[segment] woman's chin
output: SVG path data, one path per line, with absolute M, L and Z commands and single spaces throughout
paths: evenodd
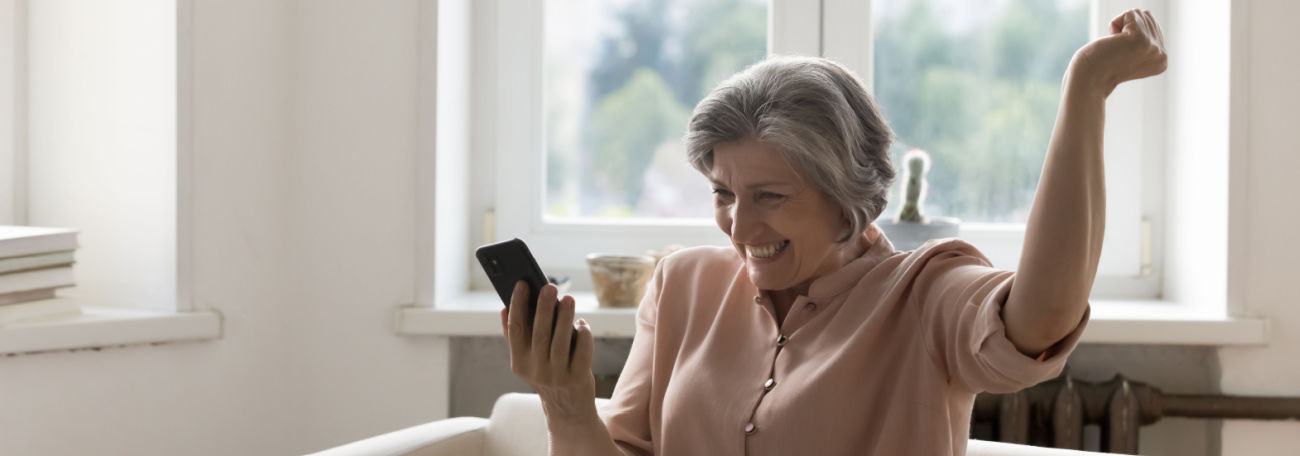
M 760 258 L 752 256 L 746 256 L 745 261 L 748 274 L 752 283 L 757 287 L 764 290 L 780 290 L 791 287 L 789 265 L 793 259 L 793 253 L 786 249 L 773 257 L 765 258 Z
M 777 277 L 770 271 L 764 271 L 762 266 L 756 267 L 753 265 L 748 265 L 748 271 L 750 280 L 756 287 L 762 290 L 780 290 L 788 288 L 788 281 Z

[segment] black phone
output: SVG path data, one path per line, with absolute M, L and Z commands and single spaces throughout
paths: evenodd
M 517 237 L 510 240 L 482 246 L 477 249 L 475 255 L 503 303 L 508 309 L 515 285 L 520 280 L 525 281 L 529 288 L 528 322 L 535 320 L 536 308 L 539 298 L 541 288 L 549 282 L 525 243 Z M 577 330 L 571 334 L 570 355 L 576 346 Z M 557 321 L 553 318 L 552 335 Z M 554 314 L 558 319 L 558 305 Z

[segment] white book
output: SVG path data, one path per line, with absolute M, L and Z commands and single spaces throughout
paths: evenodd
M 56 296 L 56 288 L 46 288 L 42 289 L 2 294 L 0 294 L 0 306 L 23 303 L 33 301 L 51 299 Z
M 75 250 L 77 246 L 77 239 L 78 230 L 67 228 L 41 227 L 0 225 L 0 258 L 14 257 L 35 254 Z
M 0 295 L 12 293 L 51 288 L 69 287 L 74 285 L 72 267 L 65 266 L 5 274 L 0 274 Z
M 71 299 L 60 299 L 56 298 L 11 305 L 0 307 L 0 327 L 11 323 L 44 319 L 73 317 L 82 314 L 80 307 Z
M 9 273 L 56 266 L 71 266 L 74 262 L 75 251 L 70 250 L 68 251 L 57 252 L 42 254 L 37 254 L 6 258 L 0 258 L 0 274 Z

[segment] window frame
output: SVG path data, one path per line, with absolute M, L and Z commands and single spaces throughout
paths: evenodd
M 175 283 L 175 297 L 159 303 L 126 302 L 114 296 L 78 296 L 73 298 L 101 307 L 171 312 L 197 312 L 192 296 L 193 272 L 193 191 L 192 187 L 193 143 L 193 47 L 194 38 L 193 0 L 172 0 L 175 8 L 174 27 L 175 41 L 175 155 L 175 256 L 171 259 Z M 0 188 L 11 190 L 13 196 L 11 206 L 0 205 L 0 224 L 27 225 L 30 200 L 28 129 L 29 53 L 29 0 L 0 0 L 0 13 L 12 12 L 12 40 L 0 39 L 0 61 L 9 65 L 0 64 L 0 71 L 8 70 L 13 84 L 0 90 L 11 91 L 13 102 L 13 115 L 0 131 L 0 145 Z
M 0 38 L 0 106 L 10 106 L 9 111 L 0 115 L 0 187 L 10 191 L 12 197 L 0 202 L 0 224 L 23 225 L 26 220 L 26 123 L 26 38 L 26 0 L 0 0 L 0 30 L 11 31 Z
M 542 71 L 544 3 L 519 0 L 493 0 L 475 6 L 473 26 L 491 30 L 475 30 L 469 47 L 476 60 L 470 85 L 476 112 L 471 121 L 474 135 L 470 186 L 470 231 L 484 234 L 465 248 L 515 237 L 526 240 L 544 268 L 556 275 L 570 275 L 579 289 L 586 287 L 585 255 L 589 252 L 639 252 L 672 244 L 695 245 L 730 245 L 712 221 L 696 219 L 618 219 L 565 217 L 562 221 L 548 221 L 544 214 L 545 156 Z M 1106 237 L 1093 298 L 1151 299 L 1160 297 L 1163 179 L 1165 86 L 1161 78 L 1126 83 L 1108 102 L 1105 162 L 1108 192 Z M 871 75 L 873 52 L 870 22 L 870 0 L 824 0 L 810 3 L 791 0 L 771 0 L 769 7 L 769 54 L 819 55 L 835 59 L 861 75 Z M 963 223 L 959 236 L 975 245 L 999 268 L 1015 269 L 1023 244 L 1025 224 Z M 1091 0 L 1090 30 L 1094 38 L 1107 31 L 1111 14 L 1134 6 L 1117 0 Z M 1140 0 L 1137 5 L 1167 19 L 1166 0 Z M 481 274 L 469 274 L 469 289 L 487 289 Z M 1112 195 L 1135 195 L 1141 198 L 1117 198 Z M 869 76 L 864 81 L 871 91 L 873 82 Z M 493 72 L 490 77 L 479 77 L 484 70 Z
M 0 329 L 0 355 L 48 353 L 71 349 L 110 347 L 128 345 L 215 340 L 222 337 L 222 320 L 219 312 L 197 308 L 193 300 L 192 174 L 193 156 L 193 0 L 175 0 L 175 100 L 176 104 L 175 171 L 175 256 L 166 260 L 174 262 L 175 296 L 154 302 L 133 301 L 110 293 L 90 296 L 62 296 L 57 299 L 69 299 L 81 307 L 81 315 L 17 323 Z M 11 130 L 0 128 L 0 141 L 4 150 L 0 152 L 0 170 L 0 188 L 13 189 L 13 210 L 0 206 L 0 223 L 28 224 L 27 208 L 30 204 L 27 151 L 28 137 L 28 24 L 28 0 L 0 0 L 0 15 L 16 10 L 13 44 L 0 37 L 0 59 L 11 58 L 11 67 L 0 67 L 0 71 L 14 75 L 14 84 L 1 90 L 12 90 L 15 100 L 12 119 L 0 118 Z

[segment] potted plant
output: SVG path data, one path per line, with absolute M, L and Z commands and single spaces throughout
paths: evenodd
M 961 221 L 951 217 L 928 217 L 922 213 L 922 209 L 928 185 L 925 178 L 930 166 L 930 156 L 923 150 L 915 148 L 908 151 L 904 156 L 905 183 L 904 187 L 905 201 L 895 219 L 878 219 L 875 223 L 885 234 L 897 250 L 906 251 L 915 249 L 930 239 L 957 237 Z

